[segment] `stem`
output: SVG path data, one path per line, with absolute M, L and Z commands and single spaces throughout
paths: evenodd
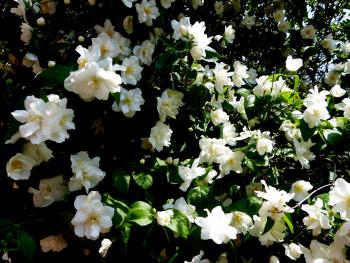
M 293 209 L 297 208 L 299 206 L 308 199 L 314 194 L 324 188 L 328 187 L 333 186 L 333 183 L 329 183 L 331 184 L 327 184 L 316 189 L 312 192 L 306 197 L 298 203 L 293 207 L 291 208 Z

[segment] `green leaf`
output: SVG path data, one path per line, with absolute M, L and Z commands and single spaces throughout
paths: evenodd
M 269 231 L 274 226 L 275 222 L 274 220 L 269 217 L 267 217 L 267 221 L 265 225 L 263 233 L 260 235 L 263 235 Z
M 153 180 L 152 176 L 143 172 L 142 172 L 138 174 L 133 174 L 132 176 L 136 183 L 138 185 L 145 190 L 149 189 L 152 185 L 153 184 Z
M 9 220 L 0 218 L 0 234 L 4 234 L 10 232 L 16 228 L 17 226 L 10 221 Z
M 290 105 L 294 105 L 292 106 L 296 109 L 300 109 L 302 106 L 302 101 L 299 96 L 299 94 L 295 91 L 284 91 L 279 94 L 279 100 Z
M 189 221 L 186 215 L 185 215 L 180 211 L 176 209 L 173 209 L 173 213 L 174 213 L 169 224 L 165 226 L 167 227 L 180 236 L 186 238 L 189 234 L 189 225 L 190 227 Z
M 308 124 L 303 120 L 300 120 L 300 129 L 302 136 L 303 140 L 306 141 L 311 138 L 314 134 L 316 129 L 316 127 L 312 128 L 309 128 Z
M 65 79 L 69 76 L 70 72 L 77 70 L 76 65 L 56 65 L 55 67 L 49 68 L 46 69 L 36 76 L 35 81 L 38 81 L 41 85 L 46 86 L 53 86 L 62 85 Z
M 152 209 L 150 205 L 146 203 L 141 201 L 137 201 L 131 205 L 127 218 L 127 221 L 134 223 L 140 226 L 144 226 L 148 225 L 152 223 L 154 219 L 154 215 Z
M 208 208 L 208 204 L 213 204 L 214 196 L 212 191 L 210 187 L 205 185 L 206 186 L 199 186 L 194 188 L 189 191 L 187 196 L 188 202 L 188 203 L 192 204 L 198 208 L 196 209 L 207 208 Z
M 155 63 L 155 71 L 158 72 L 163 72 L 168 70 L 172 68 L 173 64 L 181 57 L 181 53 L 179 51 L 172 49 L 165 52 L 158 57 Z
M 104 194 L 102 198 L 103 198 L 103 203 L 114 208 L 115 209 L 113 219 L 112 217 L 113 225 L 116 228 L 121 227 L 124 222 L 126 217 L 127 217 L 129 210 L 129 206 L 128 208 L 127 204 L 120 200 L 115 199 L 109 195 L 108 194 Z
M 19 247 L 22 251 L 24 256 L 25 262 L 33 262 L 34 255 L 35 253 L 36 245 L 35 241 L 31 235 L 22 229 L 19 232 L 18 237 L 18 241 Z
M 130 179 L 130 177 L 124 170 L 120 169 L 115 169 L 113 173 L 113 186 L 119 191 L 124 194 L 127 194 L 129 189 Z
M 110 93 L 111 95 L 114 99 L 117 104 L 121 103 L 120 102 L 120 92 L 116 92 L 114 93 Z
M 283 218 L 289 229 L 292 234 L 294 234 L 294 227 L 292 222 L 292 218 L 290 213 L 285 213 L 283 216 Z
M 127 244 L 130 237 L 131 232 L 130 225 L 126 225 L 121 229 L 122 239 L 123 243 L 126 244 Z
M 323 202 L 323 204 L 328 204 L 329 200 L 329 193 L 323 193 L 321 194 L 320 194 L 314 197 L 313 200 L 314 201 L 316 201 L 317 198 L 321 199 Z
M 337 131 L 338 130 L 325 129 L 323 132 L 323 134 L 326 139 L 328 143 L 334 146 L 337 146 L 341 144 L 343 140 L 343 136 L 341 132 Z
M 229 210 L 240 211 L 248 214 L 251 216 L 258 213 L 263 201 L 256 197 L 252 196 L 250 197 L 244 198 L 234 203 L 229 206 Z
M 294 75 L 294 83 L 293 90 L 296 91 L 298 90 L 299 81 L 300 79 L 298 75 Z

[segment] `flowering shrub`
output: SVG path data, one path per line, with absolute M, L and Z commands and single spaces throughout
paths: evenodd
M 348 1 L 295 1 L 123 0 L 15 0 L 1 2 L 1 22 L 4 27 L 0 40 L 1 100 L 1 134 L 3 154 L 1 158 L 0 193 L 2 209 L 0 216 L 0 251 L 4 262 L 56 262 L 82 260 L 90 262 L 248 262 L 348 262 L 350 239 L 350 97 L 350 26 Z

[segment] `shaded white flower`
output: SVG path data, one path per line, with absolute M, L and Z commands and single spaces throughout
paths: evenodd
M 275 22 L 279 22 L 283 21 L 285 17 L 284 15 L 284 11 L 283 9 L 279 9 L 274 12 L 273 13 L 273 17 L 275 21 Z
M 221 108 L 219 108 L 215 110 L 210 112 L 210 116 L 212 123 L 216 126 L 217 126 L 224 123 L 229 121 L 229 117 L 227 113 L 220 107 Z
M 289 55 L 287 58 L 286 63 L 286 67 L 288 71 L 296 71 L 301 67 L 303 66 L 303 60 L 299 58 L 295 59 L 291 58 L 293 57 Z
M 341 217 L 345 220 L 350 220 L 350 184 L 342 178 L 337 178 L 334 184 L 334 188 L 329 192 L 329 200 L 328 205 L 333 206 L 331 210 L 335 213 L 339 213 Z
M 336 45 L 335 41 L 334 40 L 332 35 L 330 33 L 326 38 L 321 41 L 321 43 L 322 47 L 326 49 L 331 53 L 333 53 L 335 49 Z
M 245 155 L 243 152 L 239 151 L 232 151 L 230 148 L 226 147 L 223 153 L 218 157 L 219 161 L 220 176 L 217 178 L 220 178 L 228 174 L 232 171 L 236 172 L 237 173 L 241 173 L 243 172 L 242 163 L 243 158 L 244 160 Z
M 269 263 L 280 263 L 280 262 L 279 258 L 273 255 L 272 255 L 269 260 Z
M 216 14 L 220 16 L 223 14 L 224 10 L 224 6 L 223 1 L 215 1 L 214 6 Z
M 171 143 L 170 144 L 171 134 L 174 132 L 170 129 L 169 125 L 167 125 L 160 121 L 158 121 L 154 127 L 151 130 L 149 141 L 153 147 L 154 148 L 159 152 L 163 150 L 163 147 L 169 147 Z
M 112 225 L 112 218 L 114 214 L 114 208 L 108 206 L 104 206 L 101 200 L 101 196 L 97 191 L 92 191 L 87 195 L 81 195 L 77 196 L 74 202 L 74 206 L 77 211 L 71 222 L 74 227 L 75 234 L 79 237 L 86 237 L 89 239 L 94 240 L 98 239 L 100 233 L 105 233 L 109 232 Z
M 196 224 L 201 227 L 201 239 L 206 240 L 211 239 L 217 244 L 227 243 L 230 239 L 236 239 L 237 232 L 236 228 L 230 225 L 232 221 L 233 214 L 231 213 L 225 214 L 220 206 L 216 206 L 211 212 L 206 209 L 207 214 L 206 218 L 202 217 L 198 217 L 194 220 Z
M 22 153 L 25 155 L 29 156 L 34 160 L 36 165 L 38 165 L 42 163 L 42 162 L 46 162 L 50 160 L 53 157 L 52 152 L 46 145 L 44 142 L 43 142 L 39 144 L 33 144 L 29 142 L 27 142 L 23 147 Z
M 41 249 L 44 253 L 52 251 L 55 252 L 59 252 L 61 251 L 69 245 L 61 233 L 57 235 L 51 235 L 44 238 L 40 240 L 40 243 Z
M 133 89 L 131 90 L 127 90 L 123 88 L 121 88 L 120 95 L 120 100 L 119 104 L 116 102 L 113 103 L 112 108 L 114 111 L 119 112 L 121 111 L 126 117 L 130 118 L 134 116 L 136 112 L 137 111 L 141 111 L 141 110 L 140 106 L 144 104 L 144 100 L 142 96 L 142 91 L 138 88 Z
M 32 72 L 37 74 L 43 71 L 42 67 L 40 65 L 38 57 L 34 54 L 29 52 L 27 52 L 23 58 L 22 63 L 25 67 L 30 67 L 32 68 Z
M 140 23 L 144 23 L 148 26 L 152 26 L 153 24 L 153 20 L 155 20 L 160 14 L 155 2 L 155 0 L 151 0 L 147 1 L 148 0 L 141 0 L 143 1 L 139 4 L 138 2 L 135 6 L 138 14 L 138 19 Z
M 171 221 L 171 217 L 173 216 L 173 211 L 171 210 L 167 210 L 163 211 L 157 211 L 156 216 L 157 223 L 162 226 L 164 226 L 169 225 Z
M 247 72 L 248 68 L 239 61 L 235 61 L 233 64 L 234 71 L 232 77 L 232 81 L 235 87 L 240 87 L 243 85 L 245 85 L 245 83 L 244 79 L 250 78 Z
M 253 16 L 245 15 L 242 20 L 241 23 L 244 26 L 248 29 L 251 30 L 252 26 L 255 25 L 255 17 Z
M 350 262 L 346 259 L 345 253 L 344 248 L 343 251 L 338 250 L 337 253 L 332 253 L 332 247 L 322 243 L 321 243 L 316 240 L 312 240 L 310 245 L 310 249 L 307 248 L 301 245 L 300 246 L 306 263 L 314 263 L 318 262 L 322 263 L 341 262 L 346 263 Z
M 73 191 L 80 190 L 84 187 L 87 192 L 94 187 L 105 177 L 106 173 L 99 168 L 100 157 L 95 157 L 91 159 L 86 151 L 81 151 L 74 155 L 71 155 L 70 159 L 72 164 L 71 165 L 72 171 L 74 175 L 70 179 L 68 186 L 69 187 L 69 191 Z
M 178 167 L 178 173 L 180 177 L 184 182 L 180 185 L 180 189 L 183 191 L 187 191 L 188 188 L 194 179 L 205 174 L 206 170 L 204 169 L 206 168 L 198 167 L 199 163 L 199 159 L 195 159 L 191 167 L 188 167 L 180 165 Z
M 279 131 L 283 131 L 285 132 L 285 136 L 289 141 L 293 141 L 293 139 L 299 140 L 300 138 L 301 140 L 301 132 L 299 128 L 297 128 L 295 124 L 294 124 L 289 120 L 284 120 L 279 129 Z
M 133 7 L 132 6 L 132 3 L 138 1 L 136 0 L 122 0 L 123 4 L 129 8 Z
M 159 114 L 159 117 L 161 121 L 165 121 L 166 117 L 168 116 L 172 118 L 176 119 L 177 114 L 179 113 L 179 109 L 183 104 L 182 100 L 184 96 L 183 93 L 172 89 L 166 89 L 161 95 L 160 97 L 157 97 L 157 110 Z
M 109 19 L 106 19 L 104 23 L 104 26 L 103 27 L 99 25 L 95 25 L 94 27 L 95 31 L 99 34 L 103 32 L 104 32 L 110 37 L 112 37 L 115 32 L 114 29 L 114 27 Z
M 146 40 L 141 43 L 141 47 L 140 45 L 135 46 L 133 50 L 133 54 L 139 59 L 142 64 L 150 65 L 152 62 L 152 57 L 155 47 L 155 46 L 150 40 Z
M 99 49 L 100 53 L 100 59 L 103 59 L 108 57 L 111 58 L 116 58 L 120 52 L 119 48 L 110 36 L 105 32 L 101 32 L 96 38 L 92 38 L 92 44 L 91 49 Z
M 251 217 L 247 214 L 239 211 L 234 211 L 233 214 L 232 221 L 231 225 L 237 229 L 238 233 L 242 233 L 245 235 L 249 230 L 251 226 L 252 228 L 253 222 L 253 221 Z
M 33 203 L 35 207 L 46 207 L 57 201 L 63 201 L 66 196 L 69 192 L 67 187 L 64 183 L 63 177 L 64 176 L 60 175 L 52 178 L 40 180 L 39 186 L 39 190 L 32 188 L 29 189 L 29 192 L 33 194 Z
M 309 138 L 307 142 L 302 141 L 304 140 L 299 141 L 295 139 L 293 139 L 293 144 L 295 149 L 296 155 L 294 158 L 294 159 L 299 161 L 303 168 L 309 169 L 310 167 L 309 161 L 314 160 L 315 158 L 315 156 L 310 149 L 311 147 L 315 145 Z
M 306 228 L 312 230 L 312 235 L 316 236 L 320 235 L 321 229 L 330 229 L 331 227 L 328 216 L 327 211 L 322 209 L 323 205 L 323 201 L 321 199 L 317 198 L 314 204 L 315 205 L 302 205 L 301 208 L 304 211 L 308 213 L 308 216 L 303 218 L 303 224 L 308 227 Z
M 197 9 L 198 7 L 203 5 L 204 4 L 204 0 L 190 0 L 192 1 L 192 5 L 194 9 Z
M 214 67 L 213 72 L 215 79 L 215 88 L 219 94 L 223 93 L 224 89 L 223 90 L 224 86 L 232 87 L 233 85 L 233 83 L 230 77 L 233 75 L 233 72 L 229 72 L 229 66 L 222 62 L 220 63 L 215 63 L 215 69 Z
M 65 79 L 64 84 L 65 89 L 69 91 L 73 92 L 79 95 L 79 97 L 85 101 L 91 101 L 96 98 L 102 100 L 107 100 L 110 93 L 120 92 L 120 85 L 122 82 L 121 76 L 112 71 L 106 70 L 102 68 L 99 64 L 95 62 L 91 62 L 84 67 L 75 72 L 71 72 L 69 76 Z
M 189 17 L 182 17 L 179 21 L 173 20 L 171 22 L 172 29 L 174 30 L 172 37 L 176 40 L 182 39 L 183 41 L 187 40 L 188 33 L 191 26 L 190 19 Z
M 174 0 L 160 0 L 161 5 L 166 9 L 170 8 L 172 3 L 176 1 Z
M 130 16 L 126 16 L 123 21 L 123 27 L 125 31 L 129 34 L 132 34 L 133 32 L 133 16 L 129 15 Z
M 341 110 L 345 113 L 343 113 L 344 117 L 349 118 L 350 118 L 350 98 L 344 98 L 341 103 L 335 105 L 335 108 L 339 110 Z
M 301 201 L 309 195 L 308 191 L 310 191 L 313 187 L 310 182 L 302 180 L 297 180 L 299 181 L 294 182 L 291 187 L 290 192 L 295 194 L 294 195 L 293 200 L 299 202 Z
M 197 255 L 193 257 L 191 261 L 184 261 L 184 263 L 209 263 L 211 262 L 207 259 L 202 259 L 203 255 L 204 257 L 204 253 L 201 249 L 200 251 L 201 252 Z
M 105 258 L 109 249 L 112 244 L 112 241 L 110 239 L 106 238 L 105 238 L 101 241 L 101 245 L 99 249 L 99 252 L 102 258 Z
M 223 36 L 224 40 L 229 43 L 233 43 L 233 41 L 235 38 L 235 31 L 232 27 L 232 25 L 228 25 L 230 26 L 225 26 L 225 30 Z
M 260 155 L 264 155 L 264 154 L 272 152 L 274 143 L 274 141 L 272 141 L 269 134 L 271 133 L 269 132 L 264 132 L 259 136 L 258 137 L 256 145 L 256 148 L 259 154 Z
M 18 153 L 10 159 L 7 163 L 6 167 L 7 175 L 14 180 L 28 180 L 30 176 L 32 168 L 36 165 L 35 161 L 29 156 L 25 155 L 21 153 Z
M 330 91 L 330 94 L 334 97 L 338 98 L 344 96 L 346 94 L 346 90 L 341 88 L 340 85 L 336 85 L 332 87 Z
M 138 58 L 136 56 L 132 56 L 128 58 L 125 58 L 123 61 L 122 66 L 125 67 L 125 70 L 122 70 L 121 73 L 122 79 L 125 84 L 136 85 L 136 84 L 141 78 L 141 73 L 143 69 L 139 64 Z
M 283 244 L 283 245 L 285 249 L 285 255 L 289 258 L 293 260 L 297 260 L 303 253 L 300 246 L 294 243 L 289 243 L 291 244 Z
M 315 35 L 316 31 L 313 25 L 309 25 L 307 26 L 303 28 L 302 27 L 301 34 L 303 39 L 313 39 Z
M 340 73 L 332 70 L 328 72 L 327 72 L 325 76 L 325 78 L 324 80 L 326 84 L 332 87 L 335 85 L 336 85 L 341 83 L 340 77 L 341 79 L 341 73 Z M 345 73 L 345 69 L 344 67 L 344 71 Z
M 223 125 L 222 132 L 222 138 L 227 142 L 225 143 L 231 146 L 235 146 L 237 141 L 236 140 L 235 138 L 238 137 L 238 133 L 237 133 L 234 125 L 229 122 L 225 122 Z
M 24 43 L 25 45 L 29 45 L 30 42 L 32 37 L 32 33 L 34 29 L 28 24 L 24 23 L 22 23 L 21 28 L 21 34 L 20 38 Z
M 287 21 L 280 21 L 278 24 L 278 29 L 280 32 L 287 33 L 291 27 L 290 23 Z

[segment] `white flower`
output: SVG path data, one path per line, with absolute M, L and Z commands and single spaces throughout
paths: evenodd
M 278 24 L 278 29 L 280 32 L 287 33 L 290 28 L 291 27 L 289 22 L 287 21 L 280 21 Z
M 233 86 L 233 82 L 232 82 L 230 77 L 233 75 L 233 72 L 229 72 L 229 65 L 228 67 L 225 63 L 221 62 L 222 63 L 214 63 L 216 64 L 214 70 L 213 68 L 213 72 L 215 79 L 215 88 L 218 92 L 218 93 L 222 94 L 224 90 L 224 86 L 232 87 Z
M 155 149 L 159 152 L 163 150 L 163 147 L 169 147 L 170 145 L 171 134 L 173 133 L 169 126 L 160 121 L 158 121 L 154 127 L 151 130 L 149 141 Z
M 112 37 L 115 32 L 114 29 L 114 27 L 109 19 L 106 19 L 104 23 L 104 26 L 103 27 L 99 25 L 95 25 L 94 27 L 95 31 L 99 34 L 103 32 L 104 32 L 110 37 Z
M 244 235 L 248 232 L 250 228 L 253 224 L 253 221 L 251 217 L 245 213 L 238 211 L 234 211 L 233 214 L 232 221 L 231 225 L 237 229 L 238 231 L 238 233 L 243 233 Z
M 199 163 L 199 159 L 195 159 L 191 167 L 191 168 L 185 166 L 179 165 L 178 168 L 178 173 L 181 178 L 184 182 L 180 185 L 180 189 L 185 192 L 188 188 L 193 180 L 198 177 L 204 175 L 206 171 L 205 169 L 206 168 L 198 167 Z
M 206 240 L 211 239 L 217 244 L 227 243 L 231 239 L 236 239 L 237 229 L 230 225 L 232 221 L 233 214 L 231 213 L 225 214 L 222 209 L 221 206 L 217 206 L 210 212 L 206 209 L 208 215 L 206 218 L 202 217 L 199 217 L 194 220 L 196 224 L 201 227 L 201 239 Z
M 122 1 L 126 7 L 127 6 L 129 8 L 133 7 L 132 6 L 132 3 L 138 0 L 122 0 Z
M 216 14 L 220 16 L 223 14 L 224 10 L 224 5 L 222 1 L 215 1 L 214 6 Z
M 43 142 L 39 144 L 33 144 L 29 142 L 28 142 L 23 146 L 23 151 L 21 152 L 25 155 L 30 156 L 34 161 L 35 159 L 35 164 L 38 165 L 42 163 L 42 162 L 46 162 L 50 160 L 53 157 L 52 152 L 46 145 L 44 142 Z
M 322 105 L 314 105 L 310 106 L 304 111 L 303 116 L 304 121 L 308 124 L 309 129 L 319 126 L 322 120 L 326 120 L 330 118 L 330 116 L 326 107 Z
M 350 42 L 348 39 L 346 42 L 342 43 L 341 48 L 342 52 L 347 53 L 345 54 L 349 54 L 350 52 Z
M 183 93 L 175 90 L 170 89 L 166 89 L 161 95 L 161 97 L 157 97 L 157 108 L 159 115 L 159 117 L 161 121 L 165 121 L 166 117 L 168 116 L 172 118 L 176 119 L 177 114 L 179 113 L 179 109 L 183 104 L 182 100 L 184 96 Z
M 223 38 L 224 38 L 226 42 L 231 43 L 233 43 L 233 41 L 235 38 L 235 31 L 232 27 L 232 25 L 228 25 L 230 26 L 225 26 L 225 32 L 224 30 Z
M 331 53 L 333 53 L 336 44 L 331 34 L 328 34 L 326 38 L 321 41 L 321 43 L 322 47 L 326 49 Z
M 290 192 L 295 194 L 294 195 L 293 200 L 300 202 L 301 201 L 309 195 L 308 191 L 310 191 L 313 187 L 309 182 L 302 180 L 298 180 L 292 184 Z
M 300 246 L 294 243 L 289 243 L 291 244 L 283 244 L 283 245 L 285 249 L 285 255 L 289 258 L 293 260 L 295 260 L 299 258 L 303 253 Z
M 243 79 L 245 79 L 249 78 L 249 76 L 247 72 L 248 68 L 244 65 L 239 62 L 241 61 L 235 61 L 233 65 L 234 71 L 232 76 L 232 80 L 233 84 L 237 87 L 242 87 L 240 86 L 245 85 L 245 83 Z
M 172 3 L 176 1 L 174 0 L 160 0 L 162 6 L 166 9 L 170 8 Z
M 211 262 L 207 259 L 202 259 L 203 255 L 204 257 L 204 253 L 201 249 L 200 252 L 200 253 L 194 257 L 193 257 L 191 261 L 184 261 L 184 263 L 209 263 Z
M 31 7 L 32 5 L 32 4 L 31 0 L 27 1 L 28 0 L 16 0 L 14 1 L 18 3 L 18 6 L 16 8 L 12 8 L 11 7 L 10 12 L 19 16 L 23 16 L 26 21 L 25 15 L 26 11 L 26 6 Z
M 130 16 L 126 16 L 123 21 L 123 27 L 125 31 L 129 34 L 132 34 L 133 32 L 133 16 L 129 15 Z
M 173 211 L 171 210 L 167 210 L 163 211 L 158 211 L 156 216 L 157 222 L 159 225 L 164 226 L 169 225 L 171 221 L 171 216 L 173 216 Z
M 69 192 L 67 187 L 64 183 L 63 177 L 62 175 L 51 178 L 40 180 L 39 186 L 39 190 L 32 188 L 29 189 L 29 192 L 33 194 L 33 202 L 35 207 L 46 207 L 57 201 L 62 201 Z
M 77 211 L 71 222 L 73 224 L 75 233 L 78 237 L 83 237 L 85 236 L 89 239 L 94 240 L 98 239 L 100 233 L 105 233 L 109 232 L 112 225 L 112 218 L 114 214 L 114 208 L 108 206 L 104 206 L 101 201 L 101 196 L 97 191 L 92 191 L 87 195 L 81 195 L 77 196 L 74 202 L 74 206 L 77 210 Z
M 204 4 L 204 0 L 190 0 L 192 1 L 192 5 L 194 9 L 196 9 L 200 6 Z
M 188 33 L 191 26 L 190 19 L 189 17 L 182 17 L 179 21 L 173 20 L 171 21 L 171 25 L 174 31 L 172 37 L 176 40 L 182 39 L 183 41 L 187 40 Z
M 251 28 L 254 24 L 255 26 L 255 18 L 256 17 L 252 16 L 245 15 L 241 22 L 241 24 L 247 28 L 247 29 L 251 30 Z
M 328 72 L 325 76 L 325 83 L 332 87 L 335 85 L 336 85 L 341 83 L 340 79 L 341 75 L 341 73 L 340 73 L 332 70 Z
M 220 175 L 219 178 L 223 177 L 223 176 L 228 174 L 232 171 L 236 172 L 237 173 L 241 173 L 243 172 L 242 163 L 243 158 L 244 160 L 245 155 L 243 152 L 239 151 L 233 151 L 229 148 L 225 147 L 225 152 L 218 157 L 220 163 L 219 167 L 220 171 Z
M 191 26 L 188 30 L 188 32 L 190 35 L 193 42 L 192 49 L 191 47 L 190 53 L 193 59 L 197 60 L 201 60 L 201 59 L 206 57 L 206 55 L 205 51 L 208 50 L 213 50 L 208 46 L 211 42 L 213 37 L 208 37 L 205 33 L 206 25 L 205 27 L 205 22 L 197 22 Z
M 219 108 L 215 110 L 210 112 L 210 117 L 212 122 L 215 126 L 219 126 L 217 125 L 222 124 L 229 121 L 229 117 L 227 113 L 226 112 L 221 109 L 223 108 Z
M 234 138 L 238 137 L 238 133 L 236 133 L 236 130 L 234 125 L 229 122 L 225 122 L 223 125 L 222 132 L 222 136 L 226 143 L 227 144 L 231 146 L 235 146 L 236 144 L 236 139 Z
M 155 46 L 150 40 L 146 40 L 142 42 L 141 46 L 139 45 L 135 46 L 133 50 L 133 54 L 136 56 L 137 56 L 141 63 L 148 65 L 150 65 L 152 62 L 152 57 L 155 47 Z
M 115 32 L 113 35 L 112 40 L 114 41 L 118 48 L 120 53 L 119 53 L 117 57 L 119 60 L 123 60 L 125 57 L 130 55 L 131 54 L 131 50 L 130 47 L 131 41 L 127 38 L 123 37 L 119 32 Z
M 133 117 L 135 115 L 136 111 L 140 111 L 141 110 L 140 106 L 144 104 L 144 100 L 142 96 L 142 91 L 138 88 L 133 89 L 131 90 L 127 90 L 123 88 L 121 88 L 120 95 L 120 101 L 118 105 L 117 102 L 113 102 L 112 109 L 117 112 L 118 112 L 122 111 L 125 116 L 129 118 Z
M 120 85 L 122 82 L 121 76 L 115 73 L 115 72 L 103 69 L 99 64 L 95 62 L 91 62 L 84 67 L 75 72 L 71 72 L 69 76 L 65 79 L 64 84 L 65 89 L 66 89 L 77 94 L 85 101 L 91 101 L 96 98 L 102 100 L 107 100 L 110 93 L 120 92 Z
M 299 141 L 295 139 L 293 139 L 293 143 L 295 148 L 296 154 L 297 155 L 293 158 L 296 160 L 300 160 L 299 161 L 303 168 L 309 169 L 310 167 L 309 161 L 310 161 L 315 159 L 315 156 L 310 149 L 316 143 L 313 143 L 310 139 L 306 142 L 305 143 L 302 139 L 299 143 Z
M 334 97 L 338 98 L 344 96 L 346 94 L 346 90 L 343 89 L 339 86 L 341 85 L 336 85 L 332 87 L 330 91 L 330 94 Z
M 301 133 L 300 129 L 297 128 L 295 124 L 294 124 L 289 120 L 284 120 L 279 129 L 279 131 L 283 131 L 285 132 L 285 136 L 289 141 L 293 141 L 293 139 L 299 140 L 300 138 L 301 140 Z
M 350 118 L 350 98 L 344 98 L 341 103 L 335 105 L 335 107 L 336 109 L 344 111 L 344 117 L 349 118 Z
M 25 23 L 22 23 L 21 28 L 21 33 L 22 31 L 20 38 L 24 43 L 25 45 L 29 45 L 30 42 L 32 37 L 32 33 L 34 29 L 29 25 Z
M 110 36 L 105 32 L 101 32 L 97 37 L 98 38 L 92 38 L 92 44 L 91 49 L 98 49 L 100 52 L 100 59 L 103 59 L 108 57 L 111 58 L 116 58 L 120 52 L 119 48 Z
M 245 79 L 245 82 L 248 84 L 256 84 L 256 79 L 258 75 L 255 69 L 251 68 L 247 71 L 248 76 L 249 77 Z
M 313 39 L 315 35 L 316 31 L 314 27 L 315 26 L 310 25 L 305 27 L 301 30 L 301 32 L 302 38 L 305 39 Z
M 302 205 L 301 208 L 304 211 L 308 213 L 308 216 L 303 218 L 303 224 L 308 227 L 306 228 L 312 230 L 312 235 L 316 236 L 320 235 L 321 229 L 330 229 L 331 227 L 328 216 L 327 211 L 322 209 L 323 203 L 322 199 L 317 198 L 314 204 L 315 205 Z
M 99 249 L 99 252 L 102 258 L 105 258 L 109 249 L 112 244 L 112 241 L 106 238 L 105 238 L 101 241 L 101 245 Z
M 273 255 L 272 255 L 269 260 L 269 263 L 280 263 L 280 262 L 279 258 Z
M 27 52 L 23 58 L 22 63 L 25 67 L 32 67 L 32 72 L 36 74 L 40 73 L 43 70 L 41 66 L 40 65 L 38 57 L 34 54 L 29 52 Z
M 199 140 L 199 144 L 201 151 L 199 156 L 200 162 L 201 163 L 206 162 L 209 164 L 213 163 L 211 162 L 220 163 L 221 159 L 220 159 L 223 154 L 226 153 L 226 149 L 225 144 L 226 144 L 225 140 L 221 139 L 209 138 L 203 137 Z
M 263 154 L 268 153 L 272 152 L 274 143 L 270 138 L 269 132 L 263 132 L 258 138 L 256 145 L 256 148 L 260 156 L 261 155 L 265 155 Z
M 275 21 L 275 22 L 279 22 L 283 21 L 285 16 L 284 15 L 284 10 L 280 9 L 279 9 L 274 12 L 273 13 L 273 17 Z
M 122 70 L 121 74 L 123 82 L 126 84 L 135 85 L 141 78 L 141 73 L 143 69 L 139 64 L 138 58 L 136 56 L 132 56 L 129 58 L 125 58 L 123 61 L 122 66 L 125 67 L 125 70 Z
M 194 222 L 194 218 L 195 208 L 196 210 L 195 206 L 191 205 L 192 204 L 187 204 L 185 199 L 182 196 L 175 201 L 174 206 L 173 208 L 178 210 L 182 212 L 186 215 L 190 222 Z
M 329 192 L 329 205 L 332 206 L 332 211 L 335 213 L 339 213 L 341 217 L 345 220 L 350 220 L 350 184 L 343 179 L 342 178 L 338 178 L 335 182 L 334 184 L 334 188 Z
M 45 253 L 51 251 L 55 252 L 59 252 L 68 246 L 68 244 L 66 240 L 64 238 L 62 234 L 57 234 L 59 235 L 51 235 L 44 238 L 40 240 L 40 242 L 41 250 Z
M 99 167 L 100 158 L 98 157 L 91 159 L 86 151 L 81 151 L 74 155 L 71 155 L 71 165 L 72 171 L 74 175 L 70 180 L 68 185 L 69 191 L 73 191 L 80 190 L 84 187 L 87 193 L 91 188 L 96 186 L 105 176 L 105 172 L 102 171 Z
M 147 1 L 148 0 L 142 0 L 141 4 L 135 4 L 138 15 L 138 19 L 140 23 L 144 23 L 148 26 L 152 26 L 153 24 L 152 20 L 155 20 L 160 14 L 155 2 L 155 0 L 151 0 Z
M 325 244 L 321 243 L 316 240 L 312 240 L 310 245 L 310 249 L 304 247 L 304 246 L 300 245 L 302 251 L 304 256 L 305 260 L 306 263 L 316 263 L 320 262 L 321 263 L 341 262 L 345 263 L 350 261 L 345 260 L 345 255 L 341 255 L 346 253 L 339 253 L 340 251 L 335 256 L 337 257 L 333 257 L 330 247 Z M 340 259 L 339 256 L 343 256 Z
M 20 153 L 18 153 L 10 159 L 7 163 L 6 167 L 7 175 L 14 180 L 28 180 L 30 176 L 32 168 L 33 168 L 36 163 L 35 162 L 31 157 Z
M 285 211 L 290 213 L 294 211 L 291 207 L 287 206 L 287 202 L 288 202 L 293 198 L 294 194 L 290 194 L 283 190 L 278 190 L 275 188 L 271 186 L 267 186 L 267 185 L 265 181 L 261 181 L 265 188 L 266 192 L 256 191 L 255 192 L 257 196 L 267 200 L 263 202 L 263 203 L 259 210 L 259 216 L 263 217 L 267 217 L 268 216 L 271 218 L 276 221 L 282 218 Z
M 87 65 L 92 62 L 98 62 L 99 59 L 101 55 L 100 53 L 100 49 L 96 46 L 93 48 L 87 49 L 83 47 L 80 45 L 78 45 L 75 50 L 79 53 L 80 57 L 77 60 L 77 62 L 79 66 L 79 68 L 83 68 Z
M 345 221 L 337 231 L 334 237 L 334 241 L 335 240 L 339 239 L 342 243 L 348 246 L 350 246 L 350 223 L 348 220 L 346 223 Z
M 289 55 L 287 58 L 286 63 L 286 67 L 288 71 L 296 71 L 301 67 L 303 66 L 303 60 L 299 58 L 295 59 L 291 58 L 293 57 Z

